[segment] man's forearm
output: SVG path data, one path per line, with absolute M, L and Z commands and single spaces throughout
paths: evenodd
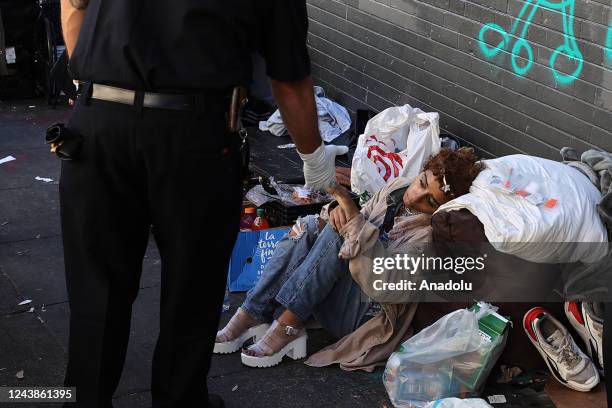
M 272 89 L 283 119 L 283 121 L 296 145 L 298 151 L 305 154 L 309 154 L 313 152 L 321 145 L 322 141 L 319 133 L 317 113 L 312 80 L 310 76 L 303 80 L 292 82 L 288 82 L 272 80 Z
M 61 13 L 62 29 L 68 55 L 71 56 L 77 42 L 85 14 L 85 10 L 88 6 L 89 0 L 61 0 Z

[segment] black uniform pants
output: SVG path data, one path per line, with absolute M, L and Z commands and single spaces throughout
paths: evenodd
M 201 112 L 150 109 L 138 110 L 130 106 L 92 100 L 78 102 L 67 128 L 83 135 L 83 146 L 76 161 L 62 162 L 60 199 L 67 286 L 71 312 L 70 321 L 69 354 L 65 386 L 76 386 L 77 403 L 68 406 L 91 407 L 112 407 L 111 399 L 120 379 L 129 338 L 132 305 L 138 293 L 143 258 L 152 224 L 155 239 L 161 255 L 160 331 L 154 352 L 151 387 L 154 407 L 207 407 L 207 375 L 224 295 L 228 262 L 238 229 L 241 200 L 239 145 L 238 136 L 225 131 L 225 103 L 221 100 L 202 107 Z

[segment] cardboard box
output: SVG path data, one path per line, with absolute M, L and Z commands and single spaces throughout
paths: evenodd
M 289 232 L 290 227 L 283 227 L 257 231 L 243 231 L 239 232 L 231 257 L 228 276 L 229 291 L 234 292 L 247 291 L 253 287 L 259 279 L 263 271 L 266 264 L 271 257 L 275 249 L 277 244 L 285 234 Z
M 482 384 L 485 381 L 484 376 L 488 376 L 492 367 L 499 356 L 503 350 L 505 343 L 503 338 L 510 323 L 508 319 L 495 312 L 490 312 L 479 319 L 479 335 L 485 340 L 485 344 L 500 341 L 495 347 L 484 348 L 476 352 L 466 354 L 461 356 L 465 361 L 453 369 L 453 378 L 464 387 L 461 387 L 469 394 L 478 384 Z M 479 302 L 469 309 L 477 313 L 481 307 Z

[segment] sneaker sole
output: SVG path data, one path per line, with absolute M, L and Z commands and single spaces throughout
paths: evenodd
M 305 358 L 307 354 L 307 335 L 305 334 L 289 343 L 278 352 L 270 356 L 260 357 L 252 356 L 241 353 L 241 359 L 242 363 L 247 366 L 257 368 L 266 368 L 278 365 L 282 360 L 285 355 L 295 360 Z
M 270 324 L 260 324 L 249 329 L 239 337 L 231 341 L 225 342 L 215 343 L 213 351 L 214 354 L 228 354 L 233 353 L 237 351 L 242 347 L 244 343 L 253 338 L 257 341 L 263 336 L 270 326 Z
M 533 316 L 543 312 L 547 314 L 546 310 L 540 307 L 534 307 L 525 313 L 522 324 L 523 324 L 523 328 L 528 338 L 542 357 L 554 378 L 563 385 L 576 391 L 585 392 L 591 391 L 599 382 L 599 375 L 595 376 L 593 381 L 587 385 L 579 384 L 562 379 L 556 368 L 552 366 L 551 359 L 536 340 L 534 340 L 531 334 L 531 325 L 527 322 L 531 321 Z

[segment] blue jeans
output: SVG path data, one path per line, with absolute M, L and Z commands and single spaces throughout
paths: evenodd
M 342 238 L 328 224 L 319 232 L 318 216 L 308 216 L 297 220 L 303 230 L 294 237 L 287 233 L 278 244 L 272 257 L 266 265 L 262 275 L 256 286 L 249 291 L 242 307 L 250 315 L 262 321 L 270 321 L 282 310 L 287 309 L 294 313 L 304 323 L 312 316 L 332 335 L 339 338 L 354 331 L 365 319 L 370 303 L 364 301 L 360 287 L 351 277 L 348 267 L 348 261 L 339 258 L 338 253 L 342 245 Z

